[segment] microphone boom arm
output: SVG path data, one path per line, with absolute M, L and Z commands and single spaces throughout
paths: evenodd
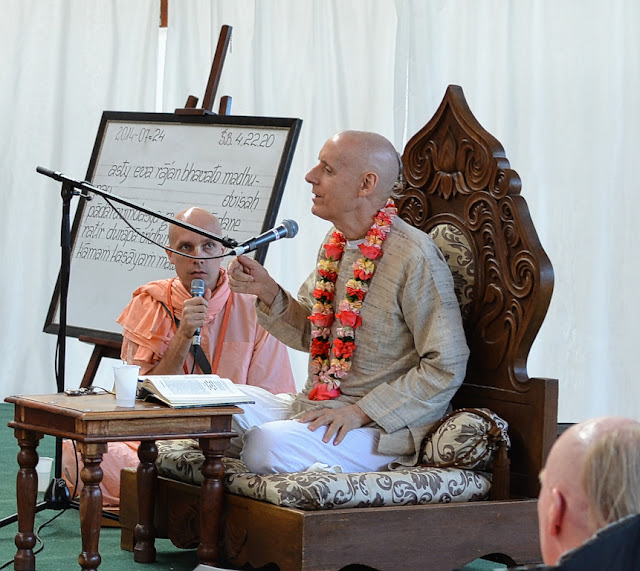
M 235 248 L 238 244 L 237 240 L 227 237 L 222 237 L 182 221 L 171 218 L 146 208 L 113 194 L 107 192 L 93 185 L 86 181 L 79 181 L 69 177 L 60 172 L 37 166 L 37 172 L 75 188 L 96 194 L 106 199 L 114 201 L 150 215 L 156 218 L 214 240 L 229 248 Z M 82 193 L 80 196 L 84 198 L 91 198 Z

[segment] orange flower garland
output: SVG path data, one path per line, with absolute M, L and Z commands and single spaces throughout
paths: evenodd
M 323 245 L 325 252 L 325 259 L 320 259 L 317 265 L 318 276 L 313 293 L 316 302 L 308 319 L 314 324 L 310 349 L 312 359 L 310 367 L 315 385 L 309 396 L 309 400 L 330 400 L 339 396 L 341 382 L 351 369 L 351 360 L 356 349 L 355 331 L 362 323 L 360 312 L 376 267 L 373 261 L 382 255 L 382 245 L 390 230 L 397 211 L 393 199 L 389 199 L 385 205 L 378 213 L 362 244 L 357 245 L 364 256 L 353 264 L 354 277 L 346 283 L 346 296 L 338 305 L 339 312 L 334 315 L 333 303 L 340 259 L 345 249 L 346 239 L 340 231 L 333 232 L 328 243 Z M 336 338 L 331 342 L 331 327 L 336 317 L 342 326 L 337 327 Z

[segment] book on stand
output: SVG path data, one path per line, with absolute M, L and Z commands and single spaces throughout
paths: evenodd
M 244 403 L 251 403 L 255 401 L 250 397 L 245 395 L 230 379 L 222 378 L 217 375 L 153 375 L 141 376 L 141 381 L 139 389 L 139 399 L 158 401 L 174 408 L 234 405 Z

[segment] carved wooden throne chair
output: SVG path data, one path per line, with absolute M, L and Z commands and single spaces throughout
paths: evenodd
M 238 460 L 227 460 L 221 546 L 227 565 L 260 567 L 274 562 L 282 570 L 336 570 L 353 563 L 381 570 L 450 570 L 486 556 L 500 562 L 524 564 L 540 562 L 536 508 L 539 472 L 557 433 L 557 380 L 528 377 L 526 366 L 529 351 L 547 310 L 553 287 L 553 270 L 535 232 L 516 172 L 511 169 L 499 142 L 482 128 L 469 110 L 460 86 L 450 86 L 433 118 L 408 142 L 403 155 L 405 191 L 398 205 L 400 217 L 431 235 L 445 255 L 453 274 L 471 354 L 465 380 L 454 399 L 454 412 L 436 425 L 425 439 L 419 465 L 397 471 L 357 474 L 301 473 L 264 476 L 247 473 Z M 198 478 L 202 456 L 195 441 L 158 445 L 159 492 L 157 497 L 155 526 L 159 537 L 170 537 L 180 548 L 198 545 L 199 510 L 211 508 L 200 505 Z M 122 548 L 132 549 L 137 510 L 135 471 L 124 469 L 121 486 Z

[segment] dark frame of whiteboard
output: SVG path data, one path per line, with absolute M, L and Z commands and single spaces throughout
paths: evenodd
M 129 124 L 155 130 L 165 125 L 172 126 L 209 126 L 220 129 L 261 130 L 275 129 L 286 134 L 279 156 L 279 160 L 271 188 L 271 192 L 264 215 L 250 234 L 256 235 L 267 230 L 275 225 L 287 178 L 293 158 L 302 123 L 302 119 L 221 115 L 184 115 L 165 113 L 145 113 L 104 111 L 98 131 L 87 173 L 86 180 L 93 184 L 97 176 L 96 169 L 100 164 L 100 157 L 104 147 L 104 138 L 111 124 Z M 122 338 L 119 325 L 114 321 L 119 313 L 113 316 L 113 326 L 107 326 L 87 324 L 71 316 L 67 316 L 66 337 L 85 337 L 95 340 L 102 340 L 121 342 Z M 88 202 L 80 198 L 76 211 L 71 232 L 72 247 L 69 292 L 69 305 L 73 304 L 72 297 L 75 283 L 73 263 L 79 231 L 82 229 Z M 45 333 L 58 334 L 59 327 L 60 283 L 60 274 L 58 276 L 43 329 Z M 256 250 L 254 258 L 264 264 L 268 248 L 268 244 Z M 113 288 L 119 287 L 117 276 L 113 280 Z M 126 292 L 129 299 L 135 287 Z M 191 202 L 182 204 L 185 207 L 192 206 Z M 122 303 L 120 310 L 127 304 Z M 143 285 L 144 281 L 136 285 Z

